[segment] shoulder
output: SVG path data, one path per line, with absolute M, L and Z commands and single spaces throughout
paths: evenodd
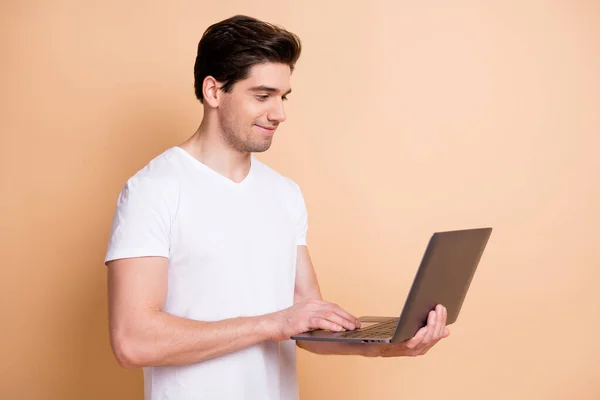
M 173 161 L 172 156 L 172 149 L 168 149 L 155 157 L 129 177 L 125 181 L 119 196 L 119 202 L 121 203 L 127 200 L 149 202 L 164 201 L 168 203 L 173 203 L 178 196 L 179 190 L 176 165 Z

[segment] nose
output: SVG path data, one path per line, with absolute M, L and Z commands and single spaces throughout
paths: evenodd
M 278 100 L 280 101 L 275 102 L 273 106 L 269 111 L 267 115 L 268 120 L 271 121 L 275 122 L 280 123 L 284 122 L 286 119 L 286 115 L 284 109 L 283 100 Z

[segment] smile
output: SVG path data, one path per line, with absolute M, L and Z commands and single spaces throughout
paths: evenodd
M 255 125 L 262 134 L 266 135 L 271 136 L 275 133 L 276 127 L 269 127 L 269 128 L 258 125 Z

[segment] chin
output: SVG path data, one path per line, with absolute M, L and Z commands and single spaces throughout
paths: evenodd
M 255 153 L 259 153 L 267 151 L 270 147 L 270 143 L 268 146 L 257 147 L 253 147 L 251 152 Z
M 244 147 L 246 147 L 246 151 L 255 153 L 259 153 L 267 151 L 271 146 L 272 142 L 269 138 L 268 140 L 260 140 L 249 143 Z

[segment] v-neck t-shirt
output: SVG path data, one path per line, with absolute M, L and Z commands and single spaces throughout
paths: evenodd
M 307 215 L 305 203 L 299 186 L 252 155 L 250 169 L 246 177 L 238 184 L 202 163 L 180 147 L 174 146 L 161 153 L 127 180 L 118 196 L 105 261 L 123 258 L 155 256 L 168 258 L 168 291 L 164 311 L 177 316 L 204 321 L 216 321 L 235 317 L 263 315 L 293 306 L 296 266 L 297 246 L 306 245 Z M 295 341 L 266 341 L 230 354 L 189 365 L 144 368 L 145 400 L 234 399 L 296 399 L 298 395 Z

